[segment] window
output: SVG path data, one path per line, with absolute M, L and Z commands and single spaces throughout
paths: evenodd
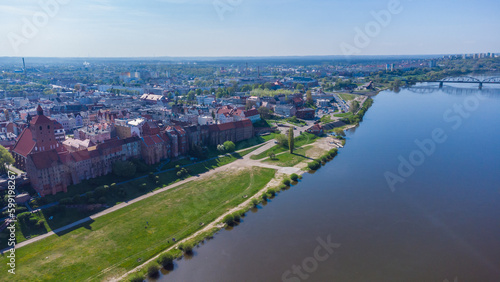
M 50 125 L 47 125 L 47 129 L 50 129 Z
M 42 130 L 42 126 L 40 126 L 39 129 Z

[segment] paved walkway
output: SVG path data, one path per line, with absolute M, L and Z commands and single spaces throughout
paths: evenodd
M 262 147 L 233 162 L 206 172 L 202 174 L 188 178 L 165 187 L 141 196 L 132 200 L 118 204 L 98 213 L 47 233 L 16 244 L 16 249 L 17 249 L 46 238 L 53 235 L 67 230 L 89 221 L 93 220 L 143 200 L 174 188 L 197 179 L 201 179 L 206 178 L 216 173 L 235 167 L 251 167 L 255 166 L 269 168 L 278 170 L 278 172 L 288 174 L 300 172 L 300 169 L 296 168 L 286 168 L 260 162 L 261 161 L 251 160 L 250 156 L 260 153 L 274 146 L 274 140 L 271 141 L 251 147 L 251 149 L 262 145 Z M 10 249 L 11 248 L 7 248 L 0 251 L 1 254 Z M 249 147 L 245 149 L 238 152 L 250 149 Z M 171 170 L 171 169 L 163 171 L 163 172 Z
M 8 166 L 8 169 L 14 172 L 18 175 L 20 175 L 24 173 L 24 172 L 18 169 L 12 165 Z

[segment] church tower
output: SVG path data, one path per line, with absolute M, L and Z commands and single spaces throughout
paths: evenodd
M 54 122 L 48 118 L 44 115 L 43 110 L 40 105 L 38 105 L 37 112 L 37 116 L 33 117 L 30 122 L 30 128 L 32 135 L 33 141 L 35 141 L 35 145 L 34 150 L 36 152 L 46 151 L 59 148 L 58 142 L 56 141 L 54 129 Z

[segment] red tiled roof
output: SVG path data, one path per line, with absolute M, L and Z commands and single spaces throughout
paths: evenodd
M 27 157 L 32 151 L 35 146 L 36 143 L 33 139 L 31 130 L 29 128 L 25 128 L 20 135 L 12 151 L 17 153 L 25 157 Z
M 91 157 L 88 150 L 80 150 L 82 151 L 78 151 L 71 153 L 71 155 L 76 162 L 85 161 L 85 160 L 89 160 Z
M 69 164 L 74 161 L 73 160 L 73 159 L 71 155 L 68 151 L 63 152 L 59 153 L 59 157 L 62 163 L 65 164 Z
M 54 166 L 57 165 L 60 160 L 59 156 L 56 150 L 48 150 L 50 151 L 45 151 L 36 153 L 29 156 L 32 160 L 34 164 L 37 169 L 46 169 Z
M 50 119 L 43 115 L 38 115 L 34 117 L 33 117 L 31 121 L 30 120 L 30 124 L 35 125 L 41 124 L 52 123 L 52 121 Z
M 163 133 L 159 135 L 162 140 L 167 144 L 171 143 L 170 142 L 170 139 L 166 133 Z
M 258 110 L 254 109 L 250 109 L 250 110 L 243 112 L 245 113 L 245 117 L 256 116 L 254 115 L 259 115 L 259 114 Z
M 63 126 L 58 122 L 54 120 L 54 129 L 57 129 L 55 130 L 59 129 L 63 129 Z
M 241 122 L 243 123 L 244 127 L 252 127 L 253 125 L 254 124 L 250 121 L 252 120 L 247 119 L 243 119 Z
M 185 131 L 182 127 L 178 126 L 174 126 L 175 130 L 180 134 L 183 135 L 187 133 Z
M 133 136 L 128 138 L 122 139 L 124 144 L 126 144 L 136 142 L 140 140 L 140 137 L 136 136 Z
M 213 125 L 209 125 L 209 131 L 211 132 L 215 132 L 220 131 L 218 125 L 214 124 Z
M 233 129 L 235 128 L 235 126 L 234 122 L 230 122 L 228 123 L 218 124 L 218 127 L 220 131 L 223 131 Z

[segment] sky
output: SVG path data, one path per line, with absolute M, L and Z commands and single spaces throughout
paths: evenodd
M 0 56 L 51 57 L 152 57 L 169 56 L 173 57 L 214 56 L 295 56 L 318 55 L 410 55 L 429 54 L 500 53 L 500 37 L 498 33 L 500 26 L 500 1 L 493 0 L 464 1 L 460 0 L 238 0 L 5 0 L 0 0 Z

